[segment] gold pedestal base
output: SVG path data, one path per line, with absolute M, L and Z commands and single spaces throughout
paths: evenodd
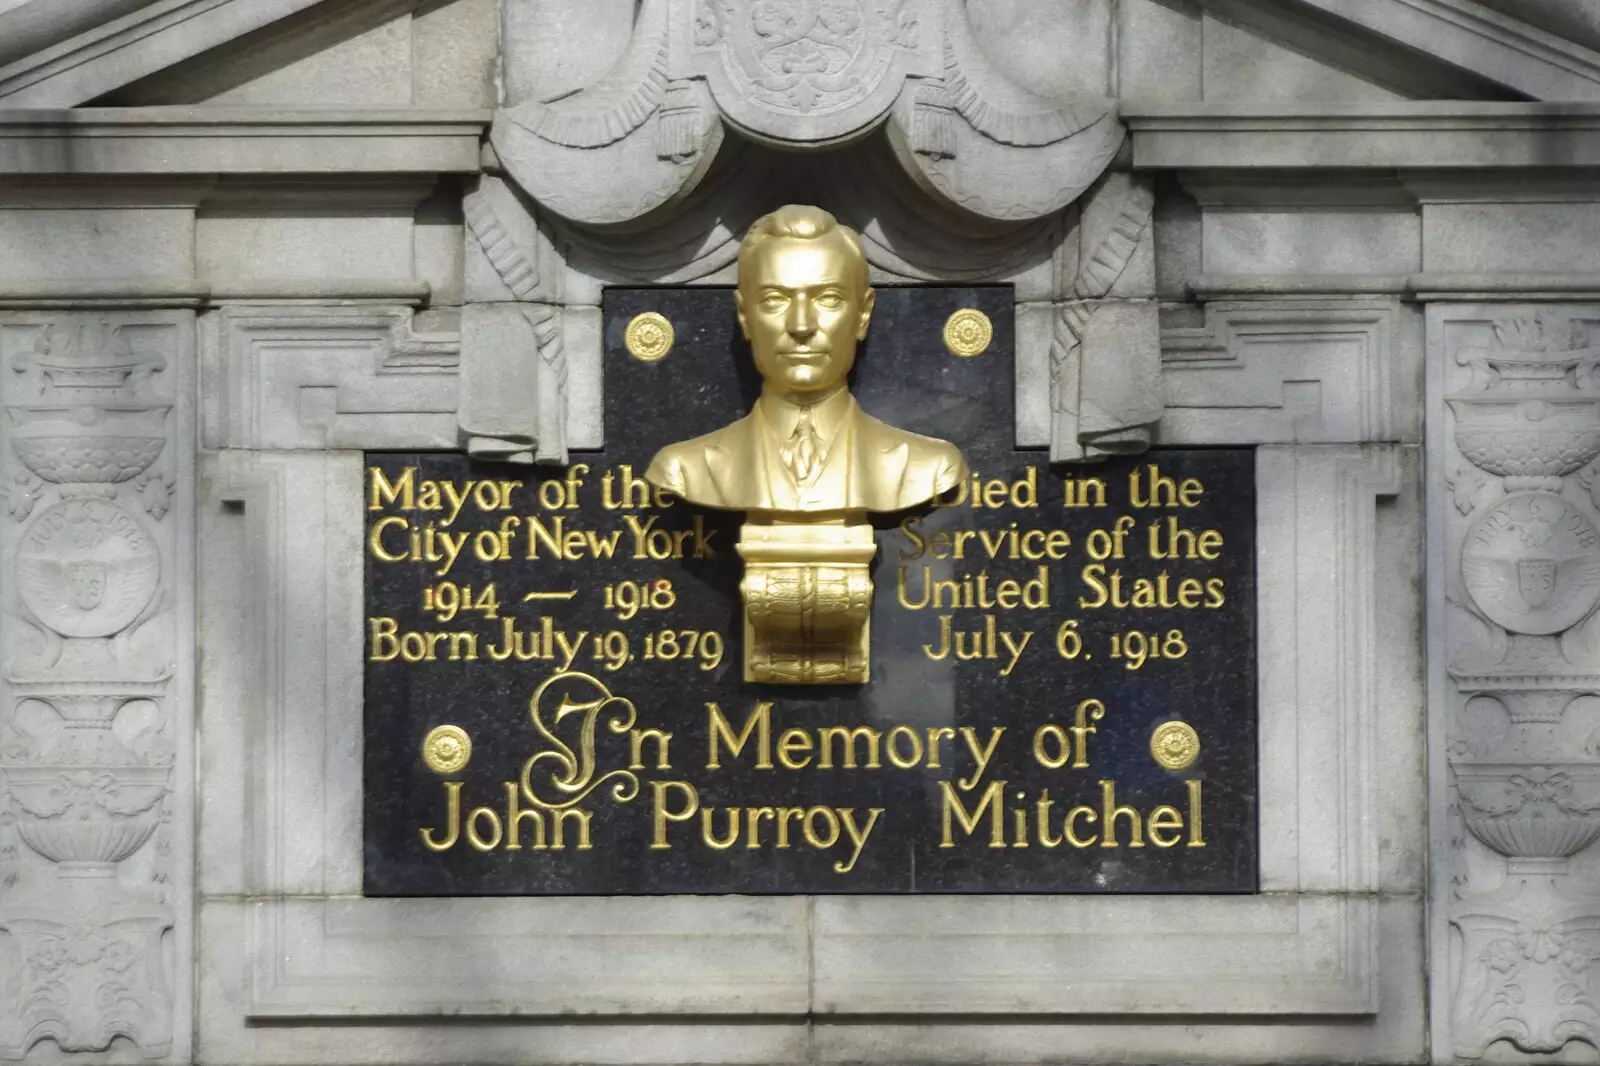
M 805 524 L 745 522 L 737 549 L 747 564 L 741 587 L 744 609 L 745 682 L 803 684 L 861 684 L 869 679 L 870 612 L 873 587 L 869 567 L 876 551 L 872 527 L 864 521 L 838 520 Z

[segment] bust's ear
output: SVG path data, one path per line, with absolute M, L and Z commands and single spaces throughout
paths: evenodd
M 857 341 L 864 340 L 868 330 L 871 315 L 875 305 L 876 292 L 873 288 L 867 287 L 863 294 L 861 309 L 856 335 Z
M 735 289 L 734 293 L 737 319 L 743 339 L 750 340 L 742 291 Z

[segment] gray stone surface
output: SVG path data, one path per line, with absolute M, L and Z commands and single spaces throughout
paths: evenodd
M 338 1063 L 1178 1063 L 1592 1061 L 1600 1044 L 1599 882 L 1600 544 L 1600 212 L 1600 67 L 1584 8 L 1519 0 L 971 0 L 898 0 L 895 21 L 845 29 L 856 65 L 840 79 L 760 64 L 778 0 L 603 0 L 0 0 L 0 575 L 0 1057 L 42 1062 L 157 1061 L 242 1066 Z M 1261 893 L 1231 897 L 363 899 L 361 893 L 361 515 L 352 509 L 366 449 L 449 449 L 546 464 L 603 444 L 599 304 L 606 284 L 728 284 L 742 228 L 802 171 L 807 194 L 861 230 L 874 283 L 1015 283 L 1017 441 L 1068 462 L 1154 446 L 1256 445 Z M 22 545 L 57 510 L 85 529 L 124 514 L 158 564 L 134 615 L 57 594 Z M 105 432 L 108 421 L 142 425 L 140 463 L 66 479 L 15 440 L 51 427 L 62 454 Z M 129 798 L 116 810 L 83 798 L 75 816 L 120 847 L 78 855 L 88 835 L 54 833 L 29 788 L 91 771 Z M 99 368 L 67 400 L 39 358 Z

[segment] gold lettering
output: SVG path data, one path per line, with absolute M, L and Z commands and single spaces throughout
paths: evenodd
M 423 844 L 432 851 L 437 852 L 447 851 L 454 846 L 458 839 L 459 832 L 460 793 L 464 782 L 450 781 L 443 783 L 445 789 L 447 802 L 446 821 L 448 826 L 446 839 L 441 842 L 434 839 L 434 830 L 430 828 L 420 828 L 419 833 Z
M 991 736 L 986 746 L 980 749 L 978 745 L 973 727 L 960 727 L 960 733 L 977 765 L 973 773 L 957 784 L 964 790 L 969 790 L 975 787 L 987 769 L 989 763 L 996 751 L 1006 727 L 991 727 Z
M 852 854 L 847 862 L 835 862 L 833 866 L 834 872 L 842 874 L 850 872 L 856 864 L 867 840 L 878 819 L 884 812 L 885 808 L 869 807 L 869 817 L 864 827 L 857 827 L 854 808 L 841 808 L 840 812 L 845 830 L 851 840 L 853 848 Z
M 952 815 L 969 837 L 977 832 L 980 821 L 987 810 L 990 821 L 990 848 L 1004 848 L 1003 830 L 1004 790 L 1006 781 L 996 780 L 985 790 L 975 810 L 969 812 L 962 803 L 960 797 L 948 781 L 939 781 L 942 797 L 942 832 L 940 848 L 955 847 L 952 837 Z
M 802 729 L 787 729 L 780 736 L 777 743 L 778 761 L 785 769 L 798 770 L 810 765 L 813 745 L 811 735 Z
M 1178 842 L 1183 823 L 1181 814 L 1176 808 L 1168 805 L 1162 805 L 1154 809 L 1150 814 L 1147 821 L 1147 828 L 1151 843 L 1159 848 L 1167 848 L 1173 846 Z M 1164 835 L 1167 831 L 1174 831 L 1170 838 Z
M 1036 833 L 1042 846 L 1052 848 L 1059 846 L 1064 841 L 1062 836 L 1052 836 L 1049 825 L 1050 813 L 1053 803 L 1048 788 L 1041 793 L 1036 803 Z
M 1192 847 L 1202 847 L 1206 846 L 1202 836 L 1202 782 L 1198 779 L 1188 779 L 1186 784 L 1189 795 L 1189 838 L 1187 846 Z
M 754 731 L 757 737 L 758 769 L 769 770 L 773 768 L 770 755 L 770 720 L 771 702 L 759 701 L 746 720 L 743 730 L 735 737 L 731 726 L 723 716 L 717 703 L 707 702 L 709 734 L 709 748 L 707 769 L 720 769 L 719 738 L 728 749 L 731 757 L 738 757 Z
M 1097 732 L 1097 727 L 1090 722 L 1100 720 L 1105 715 L 1105 708 L 1102 701 L 1092 698 L 1081 701 L 1075 709 L 1075 723 L 1070 729 L 1074 739 L 1074 759 L 1072 765 L 1074 769 L 1088 768 L 1087 743 L 1087 736 Z
M 1083 839 L 1079 837 L 1076 830 L 1076 824 L 1079 817 L 1085 815 L 1091 824 L 1095 823 L 1099 820 L 1097 813 L 1090 807 L 1081 805 L 1073 807 L 1069 812 L 1064 824 L 1064 829 L 1066 840 L 1074 848 L 1086 848 L 1094 845 L 1097 839 L 1095 834 Z
M 819 849 L 831 848 L 839 840 L 840 826 L 839 820 L 833 808 L 823 806 L 815 806 L 807 810 L 802 825 L 803 833 L 807 842 L 812 846 Z M 826 841 L 813 828 L 813 821 L 819 814 L 825 816 L 828 833 Z
M 1033 753 L 1036 760 L 1043 767 L 1053 770 L 1063 768 L 1071 759 L 1072 746 L 1068 741 L 1066 732 L 1053 723 L 1048 723 L 1036 729 L 1033 740 Z M 1054 745 L 1055 753 L 1050 755 L 1046 750 L 1047 740 Z
M 688 821 L 699 809 L 698 791 L 685 781 L 651 781 L 653 793 L 653 836 L 650 850 L 665 850 L 670 848 L 667 838 L 667 823 Z M 686 805 L 682 811 L 674 812 L 668 808 L 666 796 L 669 789 L 677 789 L 686 798 Z
M 664 770 L 670 769 L 669 748 L 672 733 L 653 728 L 630 729 L 631 758 L 629 770 L 645 769 L 642 752 L 645 741 L 652 740 L 656 745 L 656 769 Z
M 712 822 L 715 813 L 713 809 L 704 809 L 700 811 L 702 841 L 713 850 L 727 850 L 733 847 L 738 841 L 740 830 L 740 808 L 722 808 L 726 816 L 727 831 L 725 838 L 719 838 L 713 833 Z
M 524 818 L 531 819 L 534 837 L 533 850 L 547 850 L 546 827 L 542 813 L 537 807 L 521 808 L 519 801 L 519 785 L 514 782 L 504 782 L 507 801 L 507 828 L 506 851 L 521 850 L 521 823 Z M 525 763 L 522 776 L 525 781 L 532 767 Z
M 503 834 L 502 823 L 497 813 L 488 807 L 478 807 L 471 812 L 466 821 L 467 836 L 469 845 L 480 852 L 490 852 L 500 844 Z M 479 818 L 488 817 L 492 832 L 492 838 L 487 840 L 479 833 L 477 826 Z
M 921 739 L 913 728 L 901 725 L 891 729 L 887 735 L 887 755 L 891 764 L 900 769 L 910 769 L 922 761 L 923 749 Z M 909 741 L 911 755 L 900 755 L 899 743 L 901 739 Z
M 400 500 L 400 510 L 414 510 L 414 482 L 416 471 L 414 466 L 406 467 L 397 482 L 391 483 L 379 467 L 368 467 L 371 478 L 371 492 L 368 510 L 380 510 L 386 505 Z
M 1101 780 L 1102 798 L 1102 822 L 1104 826 L 1104 836 L 1100 843 L 1100 847 L 1116 847 L 1120 846 L 1116 838 L 1116 818 L 1126 816 L 1129 820 L 1132 830 L 1129 847 L 1138 848 L 1144 847 L 1141 819 L 1139 812 L 1130 806 L 1116 804 L 1114 781 Z
M 855 740 L 864 739 L 867 745 L 867 768 L 880 769 L 880 746 L 881 735 L 877 730 L 864 726 L 854 728 L 830 726 L 818 729 L 818 742 L 820 750 L 817 766 L 821 769 L 830 769 L 834 768 L 833 749 L 829 746 L 834 739 L 839 739 L 842 743 L 843 764 L 846 769 L 857 769 Z
M 382 540 L 385 529 L 397 524 L 402 530 L 410 528 L 408 520 L 397 516 L 387 516 L 374 523 L 369 534 L 369 550 L 374 557 L 384 562 L 397 562 L 406 561 L 411 557 L 405 552 L 392 552 L 385 547 Z

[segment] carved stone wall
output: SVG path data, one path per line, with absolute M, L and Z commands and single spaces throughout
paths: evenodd
M 1435 599 L 1444 611 L 1436 689 L 1443 697 L 1441 730 L 1447 738 L 1447 824 L 1433 830 L 1449 836 L 1446 868 L 1435 871 L 1435 900 L 1447 919 L 1450 1053 L 1468 1059 L 1497 1054 L 1500 1041 L 1523 1053 L 1556 1053 L 1573 1040 L 1600 1047 L 1600 848 L 1600 701 L 1600 425 L 1600 307 L 1590 304 L 1486 304 L 1429 307 L 1430 411 L 1436 413 L 1432 453 L 1435 457 Z
M 190 654 L 188 477 L 193 445 L 186 430 L 188 365 L 194 350 L 191 312 L 30 313 L 0 313 L 0 466 L 6 505 L 0 530 L 0 1058 L 20 1059 L 47 1038 L 66 1052 L 102 1051 L 125 1039 L 145 1058 L 160 1058 L 188 1045 L 181 1028 L 188 985 L 189 794 L 179 717 L 186 714 Z
M 1125 137 L 1103 52 L 1110 8 L 1093 2 L 1046 19 L 1072 49 L 1073 86 L 1043 96 L 1026 86 L 1059 65 L 1057 55 L 996 48 L 987 6 L 940 0 L 640 0 L 632 23 L 602 16 L 568 34 L 535 31 L 564 17 L 546 0 L 505 0 L 505 107 L 496 113 L 485 176 L 466 197 L 466 305 L 462 355 L 461 442 L 473 454 L 522 462 L 564 462 L 569 448 L 599 447 L 599 294 L 605 284 L 730 283 L 738 240 L 753 220 L 785 201 L 818 203 L 861 232 L 875 281 L 1011 282 L 1017 286 L 1018 443 L 1049 448 L 1056 461 L 1092 460 L 1145 450 L 1162 409 L 1149 178 L 1125 171 L 1106 173 Z M 608 70 L 596 59 L 572 63 L 565 55 L 579 36 L 596 54 L 616 56 Z

